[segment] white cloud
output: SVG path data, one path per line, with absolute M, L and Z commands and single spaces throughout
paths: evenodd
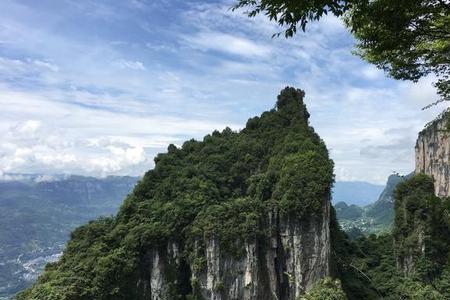
M 52 94 L 40 95 L 33 93 L 12 91 L 0 86 L 0 102 L 5 109 L 0 113 L 1 117 L 12 116 L 0 122 L 0 133 L 3 138 L 0 142 L 0 171 L 4 173 L 10 172 L 19 173 L 70 173 L 101 176 L 112 174 L 120 174 L 141 175 L 152 166 L 153 156 L 159 152 L 164 152 L 169 143 L 181 144 L 185 139 L 194 137 L 199 138 L 215 129 L 221 129 L 229 125 L 237 129 L 237 125 L 194 119 L 180 118 L 168 115 L 136 115 L 137 112 L 125 113 L 113 110 L 91 110 L 89 106 L 79 106 L 75 104 L 57 101 Z
M 0 58 L 0 69 L 2 72 L 9 71 L 24 71 L 22 70 L 26 67 L 25 62 L 22 61 L 17 59 L 8 59 L 1 57 Z
M 417 106 L 424 107 L 438 100 L 438 97 L 436 93 L 436 89 L 433 86 L 433 82 L 437 80 L 434 76 L 429 76 L 415 83 L 406 82 L 400 85 L 402 92 L 402 96 L 412 105 Z
M 34 134 L 41 126 L 41 122 L 37 120 L 27 120 L 27 121 L 19 123 L 15 126 L 12 128 L 12 132 L 22 134 Z
M 366 67 L 362 68 L 361 73 L 363 76 L 365 78 L 369 80 L 374 80 L 384 78 L 382 77 L 386 75 L 382 71 L 373 66 L 369 65 L 370 66 L 364 66 Z
M 190 46 L 202 51 L 212 50 L 245 57 L 268 57 L 271 53 L 271 48 L 261 44 L 259 44 L 249 39 L 215 31 L 203 31 L 191 36 L 185 37 L 185 39 Z
M 312 114 L 311 122 L 330 149 L 331 156 L 335 160 L 337 180 L 364 180 L 382 183 L 392 171 L 409 172 L 414 166 L 413 147 L 417 132 L 442 109 L 443 105 L 422 112 L 420 108 L 437 98 L 429 78 L 416 84 L 387 79 L 383 73 L 350 54 L 353 41 L 339 19 L 329 17 L 311 25 L 307 33 L 301 33 L 292 39 L 270 37 L 281 29 L 264 16 L 249 18 L 240 13 L 230 11 L 231 1 L 220 3 L 184 2 L 186 9 L 172 10 L 168 2 L 135 1 L 122 11 L 113 5 L 69 2 L 82 23 L 87 11 L 92 10 L 87 21 L 100 20 L 91 30 L 92 34 L 77 31 L 85 27 L 71 27 L 76 34 L 65 34 L 64 29 L 75 25 L 63 14 L 48 13 L 44 17 L 27 5 L 8 1 L 1 12 L 0 41 L 6 41 L 0 62 L 0 172 L 65 172 L 95 175 L 118 174 L 141 174 L 152 166 L 152 157 L 165 149 L 169 143 L 181 144 L 186 138 L 199 138 L 213 130 L 230 126 L 235 129 L 243 126 L 248 118 L 272 107 L 280 89 L 289 84 L 306 90 L 306 102 Z M 159 12 L 170 11 L 171 26 L 160 26 L 154 23 L 146 6 Z M 128 15 L 130 6 L 134 12 L 146 9 L 145 15 Z M 59 32 L 53 29 L 62 22 L 66 22 Z
M 54 72 L 58 72 L 59 71 L 59 67 L 56 65 L 52 63 L 47 61 L 37 60 L 32 60 L 32 63 L 39 67 L 47 68 L 48 69 Z
M 42 79 L 45 78 L 49 80 L 53 74 L 59 71 L 59 67 L 55 64 L 48 61 L 27 58 L 25 59 L 13 59 L 0 56 L 0 80 L 13 80 L 11 79 L 20 80 L 26 78 L 30 80 L 32 78 L 38 78 Z
M 123 60 L 120 60 L 115 63 L 119 68 L 126 69 L 136 70 L 145 71 L 146 69 L 143 63 L 139 61 L 135 61 L 125 60 L 121 59 Z

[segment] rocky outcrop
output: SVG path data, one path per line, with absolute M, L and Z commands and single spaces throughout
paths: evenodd
M 425 199 L 437 196 L 442 198 L 450 195 L 450 132 L 448 128 L 449 113 L 445 111 L 442 115 L 429 124 L 419 134 L 415 148 L 415 179 L 413 176 L 411 182 L 401 189 L 395 203 L 396 213 L 394 232 L 394 236 L 397 268 L 406 276 L 411 276 L 416 270 L 417 261 L 426 257 L 427 250 L 430 246 L 426 241 L 434 234 L 437 227 L 436 218 L 430 214 L 440 210 L 433 210 L 430 206 L 439 203 L 427 204 Z
M 321 279 L 330 275 L 330 202 L 328 198 L 324 200 L 321 214 L 302 219 L 283 217 L 277 212 L 270 213 L 264 225 L 270 233 L 266 239 L 257 239 L 244 245 L 245 253 L 239 257 L 231 256 L 221 249 L 219 242 L 213 238 L 205 242 L 204 257 L 206 259 L 205 268 L 191 273 L 190 282 L 184 283 L 192 286 L 204 299 L 213 300 L 295 300 Z M 170 292 L 168 286 L 175 284 L 184 284 L 170 277 L 169 270 L 180 270 L 179 250 L 176 244 L 171 243 L 168 247 L 158 250 L 153 250 L 148 253 L 148 267 L 150 271 L 147 279 L 143 279 L 142 284 L 149 287 L 145 299 L 158 300 L 171 299 Z
M 405 248 L 402 253 L 398 253 L 396 257 L 396 268 L 403 273 L 404 276 L 412 276 L 416 269 L 416 264 L 419 257 L 424 257 L 426 248 L 424 238 L 426 234 L 423 224 L 418 224 L 413 232 L 409 234 L 409 239 L 414 241 L 412 247 Z M 394 239 L 394 246 L 398 241 Z
M 416 155 L 416 173 L 423 173 L 433 177 L 435 186 L 435 194 L 440 197 L 450 196 L 450 133 L 447 129 L 447 114 L 444 114 L 444 116 L 432 122 L 427 128 L 420 132 L 417 140 L 415 149 Z
M 446 264 L 448 249 L 447 216 L 447 204 L 435 195 L 434 181 L 431 177 L 422 173 L 415 175 L 411 178 L 401 183 L 397 187 L 395 197 L 395 220 L 392 233 L 394 240 L 394 252 L 396 257 L 397 269 L 402 272 L 405 276 L 411 276 L 417 272 L 423 272 L 425 268 L 418 268 L 419 261 L 421 266 L 428 266 L 427 262 L 434 262 L 431 265 L 437 266 Z M 429 268 L 426 272 L 432 273 Z

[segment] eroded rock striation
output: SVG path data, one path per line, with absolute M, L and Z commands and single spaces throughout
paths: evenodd
M 272 233 L 266 240 L 258 240 L 253 242 L 245 243 L 245 254 L 238 258 L 231 256 L 221 248 L 220 243 L 214 239 L 207 240 L 204 252 L 207 268 L 193 272 L 189 271 L 190 277 L 185 277 L 186 285 L 193 284 L 203 299 L 219 300 L 232 299 L 296 299 L 321 279 L 330 275 L 330 207 L 328 201 L 323 201 L 322 215 L 305 220 L 292 220 L 280 218 L 278 214 L 269 214 L 267 226 Z M 157 300 L 162 299 L 171 299 L 171 291 L 168 287 L 177 280 L 168 283 L 167 274 L 171 268 L 179 273 L 183 270 L 176 244 L 169 244 L 167 248 L 149 251 L 150 259 L 148 265 L 150 275 L 148 279 L 143 278 L 141 284 L 145 285 L 146 294 L 145 299 Z
M 450 196 L 450 132 L 448 129 L 448 113 L 444 113 L 443 116 L 437 119 L 427 126 L 424 130 L 420 132 L 417 140 L 415 150 L 416 154 L 416 173 L 423 173 L 433 177 L 434 181 L 436 195 L 440 197 L 445 197 Z

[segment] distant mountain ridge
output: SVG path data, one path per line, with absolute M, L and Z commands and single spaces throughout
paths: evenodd
M 389 176 L 385 188 L 381 194 L 376 202 L 370 205 L 366 209 L 366 216 L 374 218 L 375 223 L 382 224 L 392 224 L 394 216 L 394 191 L 398 184 L 412 177 L 414 173 L 411 173 L 405 176 L 397 174 L 393 174 Z
M 385 186 L 361 181 L 337 181 L 334 185 L 333 189 L 332 200 L 334 204 L 343 201 L 349 205 L 354 204 L 360 206 L 365 206 L 375 202 L 378 198 L 380 194 L 383 190 Z
M 66 179 L 72 176 L 76 176 L 78 175 L 58 174 L 48 174 L 26 173 L 5 173 L 1 172 L 0 175 L 0 182 L 11 182 L 15 181 L 25 183 L 31 183 L 46 182 Z
M 116 213 L 118 208 L 126 196 L 133 188 L 140 178 L 127 176 L 111 176 L 100 178 L 72 175 L 20 174 L 8 173 L 0 175 L 0 299 L 6 299 L 17 291 L 26 287 L 35 280 L 38 273 L 47 262 L 57 259 L 72 230 L 81 224 L 101 216 L 108 216 Z
M 389 176 L 386 185 L 377 198 L 379 198 L 374 202 L 364 206 L 352 204 L 346 201 L 341 201 L 334 204 L 341 227 L 352 237 L 357 237 L 362 234 L 367 234 L 385 232 L 391 228 L 394 218 L 394 191 L 398 184 L 412 177 L 414 173 L 406 175 L 393 174 Z
M 111 175 L 98 177 L 96 176 L 91 176 L 72 174 L 51 174 L 29 173 L 14 173 L 10 172 L 4 173 L 0 172 L 0 182 L 10 182 L 35 183 L 48 182 L 69 180 L 72 179 L 76 179 L 84 181 L 112 181 L 115 179 L 123 180 L 121 179 L 131 179 L 136 180 L 140 178 L 139 176 L 117 175 Z

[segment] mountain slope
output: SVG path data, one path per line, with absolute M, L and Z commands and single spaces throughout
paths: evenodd
M 132 189 L 138 178 L 132 177 L 109 177 L 102 179 L 78 176 L 61 177 L 45 181 L 48 176 L 26 175 L 19 175 L 15 174 L 8 177 L 17 179 L 0 182 L 0 263 L 0 298 L 7 297 L 28 286 L 34 281 L 46 262 L 57 259 L 72 230 L 77 226 L 101 215 L 107 216 L 116 213 L 119 206 L 123 199 Z
M 394 217 L 394 192 L 396 188 L 400 183 L 405 181 L 412 177 L 415 173 L 411 173 L 405 176 L 396 174 L 389 175 L 385 188 L 376 202 L 366 208 L 366 216 L 372 218 L 376 224 L 384 224 L 389 225 L 393 223 Z

